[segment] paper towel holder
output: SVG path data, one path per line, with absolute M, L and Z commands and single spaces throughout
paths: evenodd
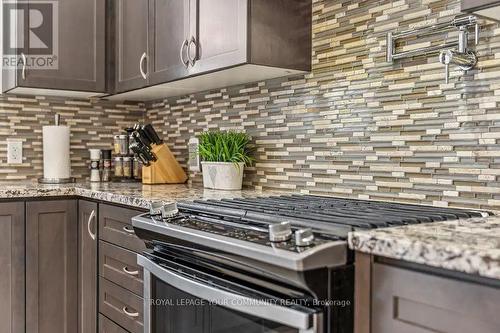
M 59 179 L 53 178 L 55 179 L 45 178 L 40 178 L 38 179 L 38 183 L 43 184 L 64 184 L 75 183 L 76 181 L 74 177 L 69 177 L 71 178 L 65 178 Z
M 62 184 L 75 183 L 75 181 L 76 181 L 74 177 L 64 178 L 45 178 L 41 177 L 43 178 L 38 178 L 38 182 L 41 184 Z M 60 116 L 59 114 L 55 114 L 55 126 L 60 126 Z

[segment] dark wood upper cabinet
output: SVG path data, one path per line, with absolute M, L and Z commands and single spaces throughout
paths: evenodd
M 251 64 L 292 70 L 311 71 L 311 30 L 312 6 L 311 1 L 305 0 L 290 1 L 286 0 L 190 0 L 192 20 L 196 20 L 196 24 L 191 23 L 191 35 L 188 47 L 188 57 L 193 60 L 189 67 L 189 75 L 196 75 L 229 68 L 233 66 Z M 262 68 L 254 67 L 257 71 Z
M 11 93 L 79 97 L 114 95 L 107 98 L 118 100 L 132 99 L 142 101 L 202 91 L 307 72 L 311 70 L 312 14 L 312 0 L 78 0 L 57 1 L 57 39 L 58 69 L 39 69 L 21 65 L 18 69 L 3 68 L 2 91 Z M 31 36 L 29 10 L 41 4 L 33 0 L 17 4 L 24 10 L 25 24 L 18 26 L 18 31 L 23 31 L 23 36 Z M 26 56 L 28 62 L 32 62 L 31 51 L 25 46 L 17 51 L 21 59 Z
M 500 1 L 498 0 L 462 0 L 461 4 L 462 4 L 462 11 L 478 10 L 497 5 L 500 5 Z
M 149 0 L 148 63 L 147 88 L 111 97 L 111 99 L 133 99 L 146 100 L 190 93 L 307 72 L 311 70 L 312 26 L 312 0 L 187 0 L 183 1 L 169 0 Z M 117 33 L 115 50 L 122 48 L 121 44 L 126 38 L 120 35 L 135 32 L 123 29 Z M 128 17 L 133 22 L 142 26 L 144 18 L 142 9 Z M 145 86 L 128 86 L 124 89 L 118 81 L 117 88 L 118 93 Z M 137 60 L 129 65 L 132 70 L 138 69 Z M 138 2 L 145 8 L 144 0 Z M 125 0 L 114 0 L 119 3 Z
M 5 333 L 12 333 L 25 332 L 25 243 L 24 235 L 25 233 L 24 208 L 24 203 L 0 203 L 0 268 L 0 311 L 0 332 Z
M 29 66 L 20 66 L 13 76 L 11 70 L 4 71 L 3 92 L 20 93 L 40 93 L 45 90 L 56 90 L 75 91 L 75 96 L 92 96 L 106 91 L 105 59 L 105 44 L 106 0 L 65 0 L 55 2 L 57 15 L 54 21 L 55 38 L 53 45 L 57 59 L 57 67 L 53 69 L 34 68 Z M 23 25 L 25 40 L 33 42 L 35 34 L 29 31 L 27 27 L 36 24 L 29 20 L 37 19 L 37 15 L 24 15 L 26 21 Z M 25 59 L 28 63 L 33 63 L 34 49 L 27 49 L 26 45 L 18 50 L 20 59 Z M 23 12 L 37 11 L 38 4 L 34 1 L 23 4 Z M 67 93 L 62 95 L 72 95 Z M 29 40 L 26 36 L 30 36 Z
M 463 12 L 473 13 L 489 18 L 500 21 L 500 0 L 461 0 L 461 8 Z
M 78 239 L 77 206 L 75 200 L 66 200 L 62 201 L 43 201 L 26 203 L 26 332 L 49 333 L 71 333 L 78 332 Z
M 110 58 L 114 59 L 114 68 L 115 92 L 121 92 L 135 89 L 143 87 L 148 84 L 147 75 L 149 58 L 148 55 L 148 28 L 149 0 L 112 0 L 112 13 L 108 18 L 114 22 L 112 24 L 114 33 L 113 40 L 114 45 L 110 45 Z
M 98 228 L 97 203 L 82 200 L 78 200 L 78 205 L 78 294 L 79 299 L 78 304 L 78 333 L 96 333 L 97 325 L 97 312 L 98 304 L 97 283 L 98 267 L 97 258 L 98 244 L 97 236 Z
M 188 75 L 188 64 L 187 45 L 190 34 L 190 1 L 166 0 L 149 0 L 149 45 L 148 70 L 149 84 L 155 84 L 162 83 L 182 78 Z
M 191 35 L 189 36 L 188 55 L 192 61 L 189 71 L 190 74 L 198 74 L 228 67 L 243 63 L 247 61 L 247 27 L 248 11 L 247 0 L 191 0 L 192 8 L 192 17 L 196 24 L 192 24 L 191 29 Z

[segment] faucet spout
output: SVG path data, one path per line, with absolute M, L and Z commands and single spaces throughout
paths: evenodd
M 464 71 L 472 69 L 477 63 L 477 57 L 475 53 L 469 50 L 461 52 L 455 50 L 449 49 L 441 52 L 439 56 L 439 60 L 445 67 L 445 77 L 446 83 L 449 83 L 449 68 L 450 64 L 457 66 Z

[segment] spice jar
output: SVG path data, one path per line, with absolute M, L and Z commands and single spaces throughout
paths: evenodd
M 98 149 L 90 149 L 90 167 L 91 171 L 90 180 L 92 182 L 98 182 L 100 181 L 100 177 L 99 164 L 101 156 L 101 151 Z
M 102 150 L 101 153 L 103 161 L 102 178 L 101 176 L 103 182 L 109 182 L 111 179 L 111 155 L 112 151 L 108 149 L 106 150 Z
M 128 153 L 129 148 L 128 141 L 128 136 L 124 134 L 123 135 L 119 135 L 120 149 L 120 154 L 123 155 L 127 155 Z
M 133 161 L 133 166 L 134 164 L 133 171 L 133 177 L 136 179 L 142 179 L 142 163 L 136 156 Z
M 132 158 L 128 157 L 123 157 L 123 176 L 126 178 L 131 178 L 132 176 Z
M 114 162 L 114 176 L 117 177 L 123 177 L 123 159 L 120 157 L 115 157 Z
M 128 143 L 128 135 L 124 134 L 120 134 L 122 135 L 116 135 L 114 138 L 114 151 L 116 155 L 123 155 L 121 156 L 127 155 L 129 150 Z
M 114 147 L 114 152 L 116 155 L 120 155 L 120 151 L 121 147 L 120 142 L 120 137 L 119 135 L 115 135 L 114 138 L 114 142 L 113 149 Z

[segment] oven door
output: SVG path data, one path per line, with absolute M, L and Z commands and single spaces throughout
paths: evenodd
M 323 333 L 323 313 L 319 310 L 278 301 L 275 299 L 263 300 L 259 293 L 243 287 L 239 288 L 230 285 L 226 285 L 203 278 L 181 269 L 176 269 L 163 264 L 159 264 L 144 256 L 138 254 L 138 262 L 144 269 L 144 333 L 283 333 Z

